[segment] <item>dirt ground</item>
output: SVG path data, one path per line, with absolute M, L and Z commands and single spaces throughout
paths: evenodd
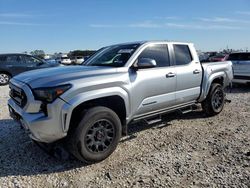
M 73 159 L 59 160 L 47 154 L 36 145 L 30 139 L 20 127 L 9 117 L 7 108 L 8 92 L 8 86 L 0 87 L 0 187 L 116 187 L 250 187 L 250 87 L 241 85 L 235 88 L 226 96 L 233 102 L 226 105 L 222 113 L 214 117 L 207 118 L 200 109 L 190 113 L 183 115 L 176 113 L 165 115 L 163 123 L 148 126 L 142 123 L 138 123 L 130 126 L 129 131 L 130 136 L 123 138 L 120 143 L 116 151 L 107 159 L 99 163 L 90 165 L 85 165 Z

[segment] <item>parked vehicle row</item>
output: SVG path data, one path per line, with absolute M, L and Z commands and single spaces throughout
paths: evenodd
M 86 59 L 85 57 L 81 56 L 77 56 L 71 57 L 71 58 L 66 55 L 63 55 L 57 58 L 56 59 L 57 62 L 64 65 L 79 65 L 83 64 L 83 63 Z
M 31 70 L 41 68 L 45 68 L 57 66 L 62 65 L 80 65 L 84 63 L 88 58 L 88 57 L 77 56 L 69 58 L 67 55 L 63 55 L 59 58 L 55 59 L 50 59 L 42 60 L 36 57 L 30 55 L 24 54 L 0 54 L 0 86 L 8 84 L 10 78 L 20 73 Z M 223 54 L 216 55 L 216 53 L 212 53 L 213 56 L 209 57 L 209 54 L 204 53 L 199 55 L 199 58 L 202 63 L 207 62 L 211 62 L 224 61 L 228 60 L 233 62 L 234 76 L 233 82 L 238 83 L 250 83 L 250 60 L 249 53 L 245 52 L 240 53 L 232 53 L 227 55 Z

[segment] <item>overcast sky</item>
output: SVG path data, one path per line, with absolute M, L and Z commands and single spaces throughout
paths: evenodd
M 55 0 L 45 0 L 41 1 L 29 0 L 0 0 L 0 53 L 31 51 L 37 49 L 42 49 L 47 53 L 62 52 L 66 52 L 77 49 L 97 49 L 103 46 L 116 43 L 146 40 L 167 40 L 191 42 L 195 43 L 196 48 L 204 51 L 215 50 L 219 50 L 227 47 L 237 49 L 250 49 L 250 0 L 165 0 L 128 0 L 124 1 L 118 0 L 73 0 L 69 1 Z

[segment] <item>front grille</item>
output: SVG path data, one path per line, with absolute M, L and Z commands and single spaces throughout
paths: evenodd
M 25 92 L 20 88 L 19 88 L 16 86 L 10 83 L 10 90 L 9 94 L 12 99 L 14 100 L 17 105 L 23 108 L 26 104 L 27 102 L 27 98 Z

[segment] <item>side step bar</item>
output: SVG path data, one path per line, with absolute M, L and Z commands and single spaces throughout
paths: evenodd
M 155 124 L 161 122 L 162 122 L 162 114 L 158 114 L 160 115 L 156 115 L 150 118 L 146 118 L 145 117 L 144 122 L 146 122 L 146 124 L 150 125 Z M 186 114 L 191 112 L 195 110 L 196 109 L 197 109 L 196 105 L 192 105 L 185 107 L 178 110 L 181 114 Z
M 180 109 L 179 110 L 180 113 L 182 114 L 186 114 L 192 112 L 194 110 L 193 107 L 194 106 L 190 106 Z
M 162 119 L 160 115 L 158 116 L 160 117 L 156 117 L 152 119 L 153 118 L 149 119 L 145 119 L 144 121 L 149 125 L 155 124 L 163 121 L 162 120 Z

